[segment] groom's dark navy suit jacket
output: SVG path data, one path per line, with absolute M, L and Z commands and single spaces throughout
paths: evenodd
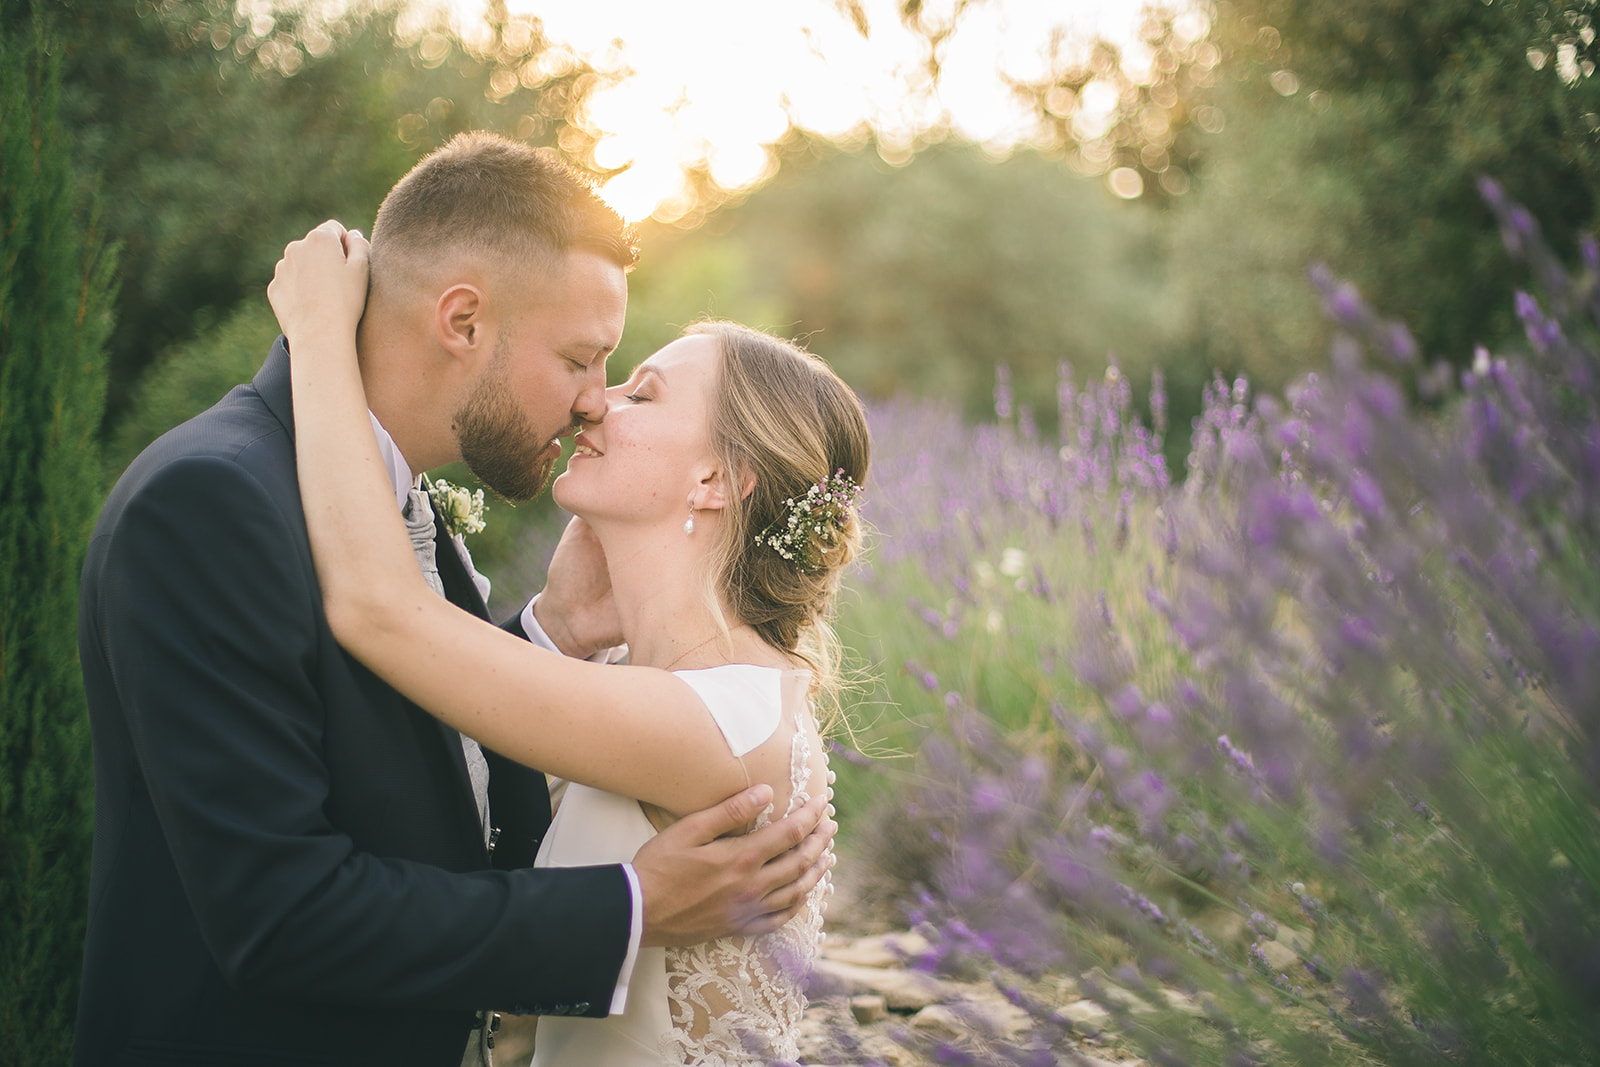
M 492 858 L 485 849 L 458 738 L 342 652 L 325 624 L 295 477 L 288 363 L 281 338 L 255 380 L 152 445 L 126 472 L 105 504 L 87 556 L 80 601 L 80 645 L 93 729 L 97 802 L 89 921 L 75 1051 L 77 1064 L 381 1064 L 385 1067 L 456 1067 L 476 1008 L 601 1016 L 607 1010 L 629 938 L 629 889 L 622 869 L 527 870 L 550 816 L 543 777 L 490 755 L 492 817 L 502 832 Z M 487 611 L 455 553 L 441 546 L 440 567 L 450 599 L 483 617 Z

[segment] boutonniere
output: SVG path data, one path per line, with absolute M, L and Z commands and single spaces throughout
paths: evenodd
M 484 515 L 486 507 L 482 488 L 469 492 L 466 488 L 454 485 L 442 479 L 434 481 L 424 478 L 424 485 L 436 515 L 442 519 L 447 533 L 452 536 L 480 533 L 485 527 Z

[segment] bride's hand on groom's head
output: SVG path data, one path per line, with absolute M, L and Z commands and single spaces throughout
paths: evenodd
M 335 220 L 328 220 L 286 247 L 268 287 L 268 298 L 293 352 L 294 339 L 314 334 L 351 335 L 365 310 L 370 244 L 359 231 L 347 230 Z
M 644 945 L 690 945 L 722 936 L 764 934 L 781 926 L 803 909 L 807 895 L 833 865 L 832 840 L 837 827 L 828 816 L 828 796 L 818 796 L 793 813 L 751 834 L 728 837 L 751 823 L 771 800 L 771 788 L 758 784 L 715 807 L 683 817 L 646 843 L 633 860 L 644 900 Z

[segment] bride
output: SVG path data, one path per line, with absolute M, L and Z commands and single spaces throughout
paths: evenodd
M 287 249 L 269 293 L 291 351 L 299 479 L 327 618 L 339 642 L 382 678 L 443 721 L 506 756 L 571 782 L 539 852 L 540 866 L 576 866 L 627 861 L 659 828 L 753 784 L 770 784 L 776 801 L 749 829 L 756 829 L 828 788 L 830 777 L 815 708 L 833 706 L 837 648 L 828 620 L 842 572 L 860 545 L 855 499 L 868 469 L 869 437 L 859 400 L 821 360 L 766 334 L 729 323 L 698 324 L 640 364 L 625 384 L 607 390 L 607 414 L 578 433 L 569 467 L 553 484 L 554 500 L 588 526 L 604 552 L 631 665 L 601 666 L 542 651 L 455 608 L 429 590 L 418 570 L 371 432 L 353 338 L 365 303 L 367 245 L 362 236 L 325 225 Z M 828 884 L 815 886 L 798 915 L 773 933 L 642 952 L 623 1013 L 602 1019 L 544 1018 L 539 1027 L 535 1065 L 754 1064 L 796 1060 L 804 975 L 816 954 Z

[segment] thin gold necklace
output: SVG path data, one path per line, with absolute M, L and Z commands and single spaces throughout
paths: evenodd
M 681 653 L 672 661 L 662 669 L 670 671 L 676 664 L 695 652 L 709 644 L 717 639 L 719 635 L 714 635 Z

